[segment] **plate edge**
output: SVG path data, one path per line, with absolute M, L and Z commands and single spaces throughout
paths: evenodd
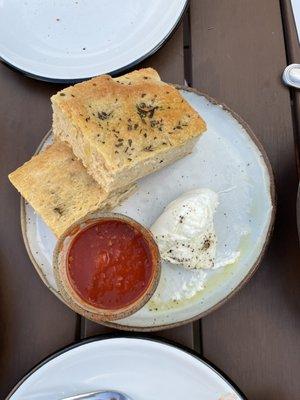
M 225 381 L 230 386 L 236 391 L 243 400 L 247 400 L 246 396 L 242 392 L 232 380 L 222 371 L 212 363 L 193 350 L 183 345 L 164 338 L 156 338 L 142 334 L 138 335 L 134 335 L 123 333 L 112 333 L 110 334 L 98 335 L 85 339 L 79 341 L 66 346 L 57 351 L 56 351 L 45 358 L 33 367 L 12 389 L 4 400 L 10 400 L 12 395 L 14 394 L 23 383 L 41 367 L 57 357 L 71 350 L 86 344 L 98 341 L 121 338 L 119 339 L 131 339 L 154 342 L 169 346 L 186 353 L 192 356 L 205 365 Z
M 152 49 L 134 61 L 122 67 L 116 69 L 112 71 L 103 72 L 98 74 L 80 78 L 60 78 L 48 77 L 35 74 L 18 67 L 12 63 L 8 61 L 2 56 L 0 54 L 0 60 L 12 69 L 17 71 L 30 78 L 50 83 L 65 84 L 72 84 L 79 83 L 85 80 L 90 79 L 96 76 L 105 74 L 109 74 L 114 76 L 124 72 L 131 69 L 136 66 L 143 61 L 156 53 L 160 49 L 164 46 L 176 31 L 180 24 L 184 14 L 186 11 L 190 3 L 190 0 L 186 0 L 182 8 L 181 12 L 168 33 Z

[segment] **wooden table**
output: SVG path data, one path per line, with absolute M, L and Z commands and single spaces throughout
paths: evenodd
M 281 85 L 281 73 L 287 64 L 300 61 L 300 55 L 289 0 L 193 0 L 183 22 L 168 43 L 140 66 L 151 66 L 157 69 L 164 80 L 181 84 L 185 81 L 231 107 L 249 123 L 263 144 L 273 166 L 276 181 L 278 210 L 271 244 L 259 270 L 245 288 L 220 309 L 198 322 L 156 334 L 194 348 L 233 379 L 249 399 L 264 400 L 300 399 L 300 318 L 299 309 L 300 257 L 296 226 L 295 205 L 298 180 L 297 173 L 297 147 L 300 129 L 300 93 Z M 110 331 L 105 328 L 80 318 L 53 296 L 43 284 L 34 270 L 26 253 L 21 234 L 19 215 L 19 196 L 7 181 L 7 174 L 29 158 L 51 125 L 51 113 L 49 96 L 59 90 L 60 86 L 32 80 L 0 63 L 0 172 L 1 176 L 0 241 L 0 311 L 1 319 L 0 342 L 0 397 L 3 398 L 22 376 L 44 357 L 64 346 L 81 338 Z

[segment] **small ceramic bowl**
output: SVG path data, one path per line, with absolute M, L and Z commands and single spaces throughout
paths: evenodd
M 115 213 L 102 213 L 98 212 L 89 215 L 79 220 L 69 227 L 59 239 L 55 248 L 53 256 L 53 265 L 54 273 L 59 292 L 68 306 L 76 312 L 89 319 L 99 323 L 119 319 L 124 318 L 134 313 L 145 305 L 151 297 L 156 289 L 159 281 L 161 268 L 161 261 L 158 247 L 150 231 L 146 228 L 134 220 L 124 215 Z M 98 308 L 83 300 L 77 293 L 72 286 L 67 272 L 68 258 L 69 250 L 74 240 L 82 231 L 95 224 L 106 220 L 112 220 L 124 222 L 141 233 L 146 240 L 151 254 L 153 271 L 148 285 L 144 292 L 134 302 L 119 309 L 110 309 Z

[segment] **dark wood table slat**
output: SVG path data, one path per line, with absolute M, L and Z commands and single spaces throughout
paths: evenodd
M 51 125 L 51 111 L 48 97 L 59 88 L 23 76 L 0 63 L 0 146 L 1 150 L 0 161 L 0 220 L 1 224 L 0 235 L 0 310 L 1 320 L 0 341 L 1 345 L 0 366 L 0 398 L 2 399 L 17 381 L 37 363 L 51 353 L 76 340 L 79 327 L 78 317 L 55 297 L 41 281 L 29 259 L 23 242 L 20 225 L 20 197 L 14 188 L 9 183 L 7 175 L 30 158 Z
M 300 272 L 299 265 L 300 256 L 296 228 L 295 203 L 296 199 L 297 179 L 292 116 L 289 91 L 281 84 L 281 74 L 286 64 L 286 56 L 279 1 L 269 0 L 229 0 L 225 1 L 211 0 L 194 0 L 191 7 L 191 16 L 193 68 L 193 83 L 195 87 L 206 92 L 231 107 L 247 121 L 263 144 L 274 169 L 278 200 L 277 218 L 271 244 L 258 271 L 245 288 L 220 309 L 202 320 L 202 330 L 203 354 L 232 378 L 251 400 L 299 399 L 300 387 L 299 375 L 300 363 L 299 351 L 300 345 L 299 293 Z

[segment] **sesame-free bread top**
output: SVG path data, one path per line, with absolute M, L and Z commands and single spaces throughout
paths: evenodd
M 103 208 L 109 209 L 117 205 L 121 199 L 129 194 L 129 187 L 123 190 L 118 192 L 108 194 L 99 185 L 88 173 L 80 161 L 76 158 L 67 144 L 59 141 L 47 147 L 44 151 L 37 155 L 9 175 L 10 181 L 43 219 L 46 223 L 58 237 L 72 224 L 78 219 L 83 217 L 90 212 Z
M 196 138 L 206 130 L 206 124 L 199 115 L 180 94 L 176 88 L 161 81 L 157 72 L 150 68 L 135 71 L 115 79 L 107 75 L 100 76 L 65 89 L 59 92 L 51 98 L 53 109 L 53 130 L 55 135 L 68 142 L 77 156 L 81 159 L 88 170 L 107 190 L 124 185 L 160 168 L 191 151 L 191 145 L 185 150 L 185 145 L 191 141 L 194 143 Z M 182 148 L 182 152 L 175 149 Z

